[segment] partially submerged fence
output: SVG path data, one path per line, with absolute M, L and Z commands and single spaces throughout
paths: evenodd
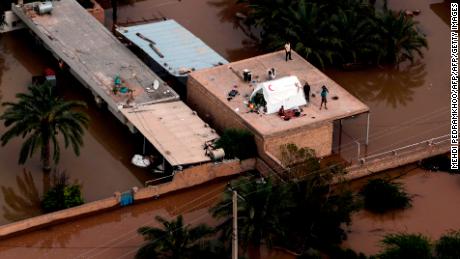
M 353 164 L 347 168 L 347 174 L 345 175 L 345 179 L 350 180 L 367 176 L 374 173 L 412 163 L 434 156 L 447 153 L 450 151 L 450 134 L 426 140 L 402 147 L 379 153 L 363 157 L 359 159 L 357 164 Z

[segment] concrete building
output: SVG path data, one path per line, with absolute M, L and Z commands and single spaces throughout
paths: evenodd
M 308 147 L 314 149 L 319 157 L 329 156 L 332 152 L 334 121 L 369 112 L 368 107 L 296 53 L 293 52 L 293 61 L 285 62 L 284 51 L 272 53 L 216 67 L 193 72 L 189 76 L 187 87 L 187 101 L 190 107 L 196 110 L 200 116 L 214 127 L 221 131 L 227 128 L 236 128 L 249 130 L 254 134 L 259 154 L 268 164 L 275 167 L 280 164 L 281 155 L 280 146 L 284 144 L 293 143 L 300 147 Z M 249 98 L 257 86 L 269 80 L 267 71 L 274 67 L 276 71 L 276 79 L 292 76 L 296 76 L 300 82 L 298 94 L 304 96 L 302 85 L 307 81 L 311 87 L 310 103 L 302 108 L 301 115 L 285 121 L 276 113 L 269 114 L 257 112 L 251 112 L 248 106 Z M 319 109 L 321 101 L 320 91 L 323 84 L 329 89 L 328 102 L 328 109 Z M 246 68 L 253 75 L 250 82 L 244 81 L 243 72 Z M 239 93 L 231 99 L 229 94 L 233 89 Z

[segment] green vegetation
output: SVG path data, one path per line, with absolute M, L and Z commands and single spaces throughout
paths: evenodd
M 47 83 L 41 85 L 28 87 L 29 93 L 20 93 L 16 95 L 18 102 L 14 103 L 10 102 L 3 103 L 3 106 L 8 107 L 0 117 L 0 120 L 4 120 L 4 125 L 9 128 L 1 137 L 1 141 L 2 147 L 15 137 L 20 137 L 26 139 L 21 148 L 19 158 L 19 164 L 24 164 L 28 158 L 32 156 L 39 149 L 44 170 L 50 170 L 51 149 L 54 163 L 58 163 L 60 156 L 60 147 L 58 137 L 58 133 L 63 140 L 66 148 L 70 145 L 77 156 L 80 152 L 80 148 L 83 144 L 84 127 L 87 127 L 89 119 L 85 113 L 75 110 L 87 107 L 83 102 L 75 101 L 66 101 L 56 96 L 54 87 Z
M 138 259 L 144 259 L 156 258 L 160 259 L 173 258 L 177 259 L 206 258 L 226 258 L 218 255 L 222 255 L 223 247 L 209 239 L 215 233 L 213 229 L 203 224 L 193 227 L 189 225 L 184 225 L 183 218 L 180 214 L 175 220 L 169 221 L 157 215 L 156 220 L 161 224 L 161 228 L 157 228 L 148 226 L 142 227 L 138 229 L 138 233 L 142 235 L 147 242 L 139 249 L 135 257 Z
M 404 259 L 409 258 L 428 259 L 432 258 L 431 247 L 430 242 L 428 238 L 420 234 L 403 234 L 392 234 L 386 235 L 382 241 L 381 241 L 385 249 L 378 256 L 378 258 L 385 259 Z
M 460 231 L 453 231 L 449 233 L 442 236 L 441 237 L 438 241 L 435 246 L 435 253 L 437 258 L 448 259 L 456 259 L 460 258 Z
M 280 0 L 276 1 L 256 0 L 239 0 L 248 6 L 248 23 L 261 29 L 261 43 L 268 51 L 282 48 L 286 41 L 290 41 L 293 49 L 316 65 L 323 67 L 331 65 L 336 66 L 346 66 L 356 64 L 362 64 L 366 65 L 386 63 L 397 64 L 407 59 L 413 61 L 416 55 L 422 56 L 422 50 L 428 46 L 424 35 L 417 28 L 417 22 L 400 12 L 389 10 L 384 6 L 383 10 L 378 10 L 366 0 L 348 0 L 344 1 L 334 0 L 329 1 L 307 0 Z
M 270 246 L 274 244 L 277 238 L 285 237 L 284 220 L 287 220 L 293 206 L 289 191 L 286 185 L 276 185 L 269 179 L 263 182 L 254 181 L 254 179 L 240 178 L 239 180 L 233 181 L 231 185 L 237 190 L 240 197 L 246 197 L 238 201 L 238 221 L 239 231 L 238 235 L 241 246 L 246 250 L 250 244 L 259 248 L 262 242 Z M 227 190 L 224 194 L 222 200 L 214 207 L 211 210 L 212 215 L 219 220 L 225 220 L 216 228 L 222 231 L 224 240 L 232 236 L 232 206 L 225 206 L 232 202 L 232 192 Z
M 378 213 L 382 213 L 386 212 L 390 210 L 407 208 L 411 206 L 411 199 L 408 195 L 404 190 L 400 184 L 396 183 L 383 179 L 372 179 L 363 187 L 360 193 L 364 198 L 364 207 L 370 211 Z
M 440 155 L 425 159 L 421 161 L 421 167 L 427 170 L 434 171 L 440 171 L 452 173 L 456 172 L 454 170 L 450 168 L 450 159 L 448 155 Z
M 240 159 L 245 159 L 255 157 L 257 154 L 257 150 L 255 142 L 254 137 L 249 131 L 237 129 L 225 129 L 220 139 L 216 143 L 216 148 L 223 148 L 225 152 L 225 158 L 232 159 L 236 157 Z
M 244 249 L 250 245 L 258 249 L 262 243 L 270 247 L 275 245 L 284 247 L 304 255 L 315 254 L 319 251 L 327 252 L 329 248 L 339 244 L 347 236 L 342 227 L 350 222 L 350 215 L 357 207 L 352 193 L 342 188 L 333 189 L 331 185 L 334 175 L 338 171 L 333 167 L 320 167 L 319 161 L 309 149 L 298 149 L 295 145 L 291 144 L 286 147 L 286 161 L 291 160 L 291 171 L 295 171 L 294 176 L 289 173 L 276 178 L 259 180 L 244 178 L 232 182 L 231 186 L 245 199 L 239 199 L 238 206 L 239 241 Z M 210 210 L 212 215 L 223 222 L 218 226 L 223 240 L 230 240 L 231 234 L 231 226 L 232 208 L 224 205 L 231 203 L 231 192 L 227 190 L 224 194 L 222 201 Z M 280 181 L 281 177 L 286 181 Z
M 76 184 L 69 184 L 67 175 L 64 173 L 55 173 L 53 176 L 53 181 L 54 183 L 52 188 L 46 192 L 41 203 L 42 209 L 46 212 L 51 212 L 68 208 L 80 205 L 84 203 L 80 189 L 80 186 Z

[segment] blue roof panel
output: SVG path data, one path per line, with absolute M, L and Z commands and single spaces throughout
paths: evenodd
M 121 27 L 116 30 L 140 48 L 157 63 L 174 76 L 186 76 L 188 75 L 180 72 L 182 70 L 198 70 L 228 63 L 225 59 L 207 45 L 201 40 L 174 20 L 168 20 L 164 21 L 127 27 Z M 153 46 L 159 51 L 157 52 L 150 46 L 148 39 L 154 42 Z M 148 40 L 146 40 L 138 36 L 139 33 Z

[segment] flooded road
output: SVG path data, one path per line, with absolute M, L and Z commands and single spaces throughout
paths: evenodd
M 381 215 L 374 214 L 363 210 L 356 213 L 352 216 L 352 224 L 348 229 L 348 238 L 343 244 L 344 247 L 348 247 L 358 252 L 362 252 L 368 255 L 375 254 L 380 251 L 379 241 L 387 234 L 396 232 L 417 233 L 423 234 L 434 240 L 438 239 L 441 235 L 451 230 L 460 230 L 460 221 L 458 217 L 460 213 L 460 175 L 451 175 L 441 172 L 428 172 L 421 169 L 417 169 L 396 180 L 398 182 L 402 183 L 407 192 L 412 198 L 412 207 L 402 211 L 394 212 Z

